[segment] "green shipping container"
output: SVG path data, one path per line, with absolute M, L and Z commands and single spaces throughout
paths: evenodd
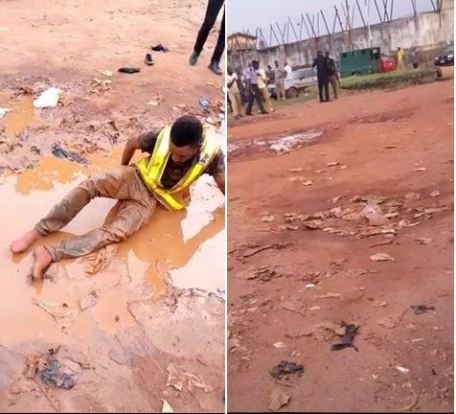
M 344 77 L 351 76 L 356 74 L 360 75 L 380 72 L 380 48 L 376 47 L 377 48 L 370 48 L 351 51 L 341 53 L 340 58 L 340 68 L 341 76 Z

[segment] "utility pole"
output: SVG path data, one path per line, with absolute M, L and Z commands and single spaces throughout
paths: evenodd
M 368 44 L 369 48 L 372 48 L 372 39 L 371 28 L 369 19 L 370 5 L 370 0 L 364 0 L 366 12 L 366 20 L 368 32 Z

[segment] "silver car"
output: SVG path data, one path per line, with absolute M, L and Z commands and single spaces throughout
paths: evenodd
M 300 92 L 301 92 L 308 88 L 308 87 L 317 85 L 317 78 L 316 71 L 312 68 L 296 69 L 290 73 L 285 80 L 284 84 L 286 96 L 288 98 L 293 98 L 298 96 Z M 276 97 L 275 88 L 275 84 L 269 84 L 268 87 L 271 96 Z

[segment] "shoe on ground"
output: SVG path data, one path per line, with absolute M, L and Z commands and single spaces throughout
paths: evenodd
M 223 73 L 218 63 L 214 62 L 207 67 L 211 70 L 211 71 L 220 76 L 223 74 Z
M 191 66 L 195 66 L 198 61 L 199 57 L 199 54 L 194 51 L 193 51 L 189 59 L 189 63 Z

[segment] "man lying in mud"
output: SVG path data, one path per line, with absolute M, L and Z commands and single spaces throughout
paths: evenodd
M 104 197 L 118 200 L 117 214 L 111 222 L 84 235 L 62 241 L 52 246 L 40 246 L 35 248 L 32 278 L 37 279 L 43 278 L 45 272 L 52 263 L 68 258 L 73 258 L 86 255 L 112 243 L 120 242 L 135 233 L 148 222 L 159 205 L 173 211 L 184 209 L 189 187 L 204 173 L 212 175 L 220 190 L 225 194 L 224 156 L 216 140 L 208 134 L 200 121 L 194 116 L 187 115 L 179 118 L 172 125 L 142 134 L 138 137 L 129 139 L 124 149 L 121 162 L 122 166 L 115 170 L 96 174 L 84 181 L 75 188 L 42 219 L 38 223 L 33 229 L 11 244 L 10 249 L 12 253 L 17 254 L 25 251 L 40 239 L 63 228 L 95 197 Z M 128 165 L 137 149 L 150 154 L 135 164 Z

